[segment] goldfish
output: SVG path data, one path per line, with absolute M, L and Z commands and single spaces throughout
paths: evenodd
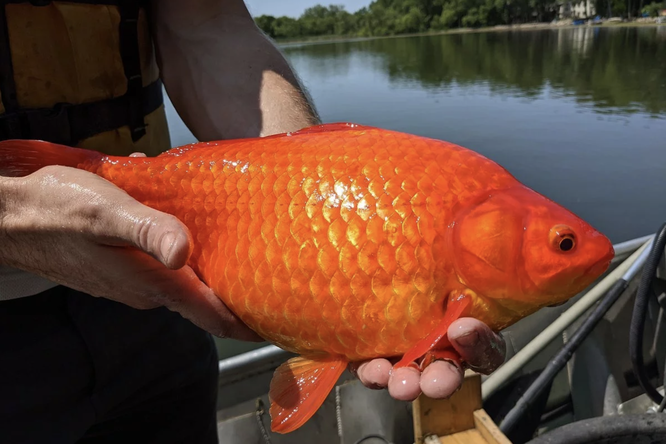
M 396 367 L 427 364 L 438 358 L 459 359 L 445 336 L 448 326 L 463 315 L 477 318 L 497 332 L 546 306 L 563 303 L 586 288 L 607 269 L 615 252 L 608 238 L 570 211 L 519 182 L 500 165 L 474 151 L 449 142 L 353 123 L 329 123 L 265 137 L 195 143 L 171 149 L 155 157 L 119 157 L 42 141 L 14 140 L 0 142 L 0 172 L 23 176 L 47 165 L 63 165 L 90 171 L 115 184 L 143 204 L 179 218 L 191 231 L 193 247 L 187 264 L 244 323 L 269 342 L 298 355 L 276 368 L 269 388 L 271 430 L 286 434 L 301 427 L 319 408 L 349 364 L 380 357 L 398 360 Z

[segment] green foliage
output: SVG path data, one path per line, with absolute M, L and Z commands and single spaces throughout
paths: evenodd
M 651 17 L 656 17 L 658 16 L 660 11 L 664 9 L 666 9 L 666 2 L 659 3 L 655 2 L 654 2 L 642 8 L 642 12 L 650 16 Z
M 290 38 L 297 37 L 302 35 L 302 29 L 301 25 L 298 20 L 292 18 L 286 17 L 279 17 L 272 22 L 272 27 L 267 33 L 275 38 Z
M 540 21 L 551 21 L 555 16 L 555 8 L 551 0 L 375 0 L 367 7 L 352 14 L 346 11 L 343 6 L 335 5 L 324 6 L 320 5 L 309 8 L 297 19 L 285 17 L 260 16 L 255 18 L 257 25 L 270 36 L 277 39 L 324 36 L 385 36 L 441 30 L 459 27 L 477 27 Z M 625 2 L 623 0 L 596 0 L 601 1 Z

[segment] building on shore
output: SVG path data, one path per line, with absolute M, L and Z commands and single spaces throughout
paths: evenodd
M 579 1 L 565 1 L 558 4 L 559 8 L 558 15 L 558 19 L 581 19 L 590 18 L 596 15 L 596 10 L 593 1 L 589 0 L 583 0 Z

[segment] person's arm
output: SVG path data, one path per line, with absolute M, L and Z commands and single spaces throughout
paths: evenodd
M 179 0 L 153 0 L 152 5 L 152 20 L 160 68 L 165 87 L 177 111 L 194 135 L 200 140 L 263 136 L 296 130 L 318 123 L 314 110 L 284 57 L 276 47 L 256 26 L 242 0 L 192 0 L 186 3 Z M 449 397 L 462 383 L 462 371 L 450 362 L 436 361 L 421 373 L 411 368 L 392 369 L 392 365 L 386 359 L 375 359 L 352 368 L 362 382 L 370 388 L 388 388 L 390 394 L 397 399 L 413 400 L 422 392 L 433 398 Z M 464 360 L 477 370 L 486 373 L 493 371 L 504 360 L 504 341 L 485 325 L 474 319 L 460 319 L 449 328 L 449 338 Z
M 161 76 L 168 94 L 180 116 L 198 140 L 208 140 L 263 136 L 296 130 L 319 123 L 315 110 L 286 59 L 274 44 L 258 28 L 241 0 L 195 0 L 184 2 L 177 0 L 157 0 L 152 3 L 152 22 Z

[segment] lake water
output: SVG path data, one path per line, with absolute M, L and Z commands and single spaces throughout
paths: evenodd
M 572 210 L 610 237 L 616 243 L 655 232 L 666 219 L 666 26 L 653 27 L 581 28 L 506 32 L 471 33 L 282 46 L 283 51 L 306 86 L 324 122 L 347 121 L 398 130 L 457 143 L 497 161 L 528 186 Z M 172 142 L 177 145 L 193 140 L 171 108 Z

